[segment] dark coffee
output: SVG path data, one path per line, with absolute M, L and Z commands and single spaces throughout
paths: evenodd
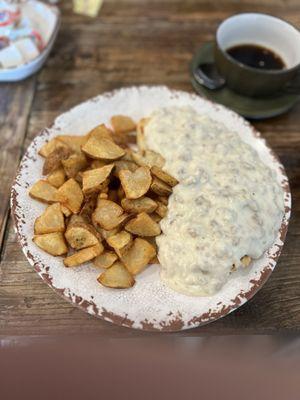
M 287 67 L 281 57 L 273 51 L 264 47 L 258 45 L 246 44 L 239 45 L 234 46 L 226 50 L 229 55 L 239 62 L 247 66 L 263 70 L 281 70 Z

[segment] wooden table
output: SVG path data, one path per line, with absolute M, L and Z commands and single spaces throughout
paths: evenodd
M 154 335 L 115 326 L 87 315 L 58 296 L 44 283 L 32 269 L 22 253 L 13 230 L 9 207 L 9 193 L 11 184 L 23 152 L 40 129 L 50 124 L 56 116 L 78 103 L 105 91 L 124 86 L 143 84 L 165 84 L 173 88 L 192 91 L 188 73 L 188 65 L 195 50 L 203 43 L 212 39 L 217 26 L 225 18 L 233 13 L 255 10 L 274 14 L 300 26 L 300 0 L 257 0 L 247 1 L 223 0 L 213 2 L 209 0 L 176 0 L 158 1 L 134 0 L 112 1 L 106 0 L 98 18 L 94 19 L 72 14 L 72 1 L 60 1 L 63 17 L 62 26 L 55 46 L 46 65 L 38 75 L 16 84 L 0 84 L 0 196 L 0 237 L 1 253 L 0 276 L 0 336 L 32 336 L 39 335 L 92 333 L 107 337 L 133 337 Z M 210 334 L 257 334 L 300 331 L 300 103 L 292 111 L 283 116 L 254 124 L 262 133 L 280 157 L 287 170 L 293 195 L 293 214 L 284 250 L 276 269 L 263 289 L 250 301 L 234 313 L 210 325 L 176 334 L 180 336 L 196 336 Z

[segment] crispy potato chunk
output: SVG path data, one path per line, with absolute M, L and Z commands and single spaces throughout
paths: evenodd
M 132 235 L 126 231 L 122 231 L 110 237 L 107 240 L 107 242 L 115 251 L 119 257 L 129 248 L 132 243 Z
M 154 211 L 162 218 L 164 218 L 166 215 L 168 210 L 167 206 L 160 202 L 158 202 L 158 206 L 156 210 Z
M 45 180 L 39 180 L 32 186 L 29 192 L 29 195 L 33 198 L 46 203 L 52 203 L 56 202 L 57 189 L 48 182 Z
M 39 235 L 34 236 L 33 240 L 35 244 L 43 250 L 50 254 L 54 256 L 59 256 L 67 253 L 68 249 L 62 232 L 55 232 L 51 233 Z
M 126 216 L 123 212 L 123 209 L 117 204 L 109 200 L 98 198 L 97 207 L 92 215 L 92 219 L 94 223 L 98 224 L 106 230 L 111 230 L 115 228 L 123 222 Z
M 147 149 L 147 145 L 146 144 L 144 130 L 146 126 L 150 119 L 148 118 L 143 118 L 138 122 L 137 127 L 137 144 L 139 149 L 143 151 L 144 151 Z
M 83 172 L 83 181 L 82 179 L 83 187 L 83 191 L 85 194 L 100 190 L 101 189 L 101 185 L 109 176 L 111 172 L 114 167 L 114 164 L 110 164 L 100 168 L 89 170 Z
M 86 219 L 86 220 L 91 221 L 92 213 L 93 213 L 95 209 L 97 204 L 97 199 L 98 195 L 97 193 L 93 193 L 90 195 L 86 196 L 82 207 L 80 212 L 80 216 L 81 216 Z
M 94 159 L 94 160 L 91 161 L 90 165 L 90 169 L 94 169 L 104 167 L 106 164 L 107 166 L 108 161 Z
M 145 150 L 144 153 L 133 152 L 132 155 L 133 160 L 139 165 L 142 166 L 146 166 L 150 168 L 153 166 L 157 166 L 161 168 L 165 163 L 165 161 L 163 157 L 159 154 L 151 150 Z
M 125 229 L 129 232 L 134 234 L 138 236 L 156 236 L 160 234 L 161 232 L 160 226 L 147 214 L 143 212 L 137 215 L 136 218 L 132 219 L 126 224 Z
M 68 148 L 68 146 L 60 141 L 56 138 L 54 138 L 42 146 L 38 153 L 40 155 L 46 158 L 47 157 L 56 149 L 60 147 L 63 147 Z
M 58 188 L 65 182 L 66 178 L 65 172 L 63 168 L 61 167 L 60 167 L 48 175 L 47 180 L 50 184 L 56 188 Z
M 113 141 L 113 136 L 111 130 L 107 128 L 104 124 L 103 124 L 97 126 L 88 133 L 87 137 L 89 138 L 93 137 L 99 140 L 103 139 L 107 139 Z
M 159 223 L 162 219 L 162 217 L 155 212 L 156 213 L 154 213 L 150 215 L 153 221 L 156 221 L 154 222 Z
M 92 226 L 88 225 L 89 224 L 79 222 L 75 223 L 70 223 L 65 233 L 65 237 L 69 245 L 73 248 L 78 250 L 95 245 L 98 243 L 97 233 L 95 231 Z
M 64 168 L 66 175 L 70 178 L 75 178 L 83 169 L 87 167 L 87 160 L 84 154 L 82 153 L 76 153 L 71 155 L 66 159 L 61 161 Z
M 119 146 L 110 140 L 104 138 L 100 140 L 92 135 L 83 147 L 82 146 L 82 151 L 86 153 L 89 157 L 97 159 L 114 160 L 118 159 L 125 155 L 125 151 Z
M 82 249 L 75 253 L 70 256 L 66 257 L 64 260 L 64 265 L 67 267 L 71 267 L 78 266 L 86 262 L 90 261 L 102 253 L 104 249 L 102 244 L 101 243 L 97 243 L 96 245 Z
M 47 175 L 51 173 L 62 166 L 62 161 L 66 159 L 71 155 L 72 151 L 72 150 L 66 147 L 58 147 L 49 154 L 45 160 L 43 167 L 43 172 L 42 170 L 43 175 Z
M 126 133 L 134 131 L 136 129 L 136 125 L 135 123 L 130 117 L 122 115 L 116 115 L 112 117 L 111 118 L 111 124 L 115 133 L 118 134 Z
M 124 210 L 129 213 L 142 213 L 140 212 L 152 213 L 157 207 L 157 203 L 152 199 L 148 197 L 141 197 L 137 199 L 130 199 L 124 198 L 121 200 L 121 204 Z
M 71 209 L 70 211 L 67 207 L 66 207 L 61 204 L 61 210 L 65 217 L 68 217 L 72 215 Z
M 131 161 L 121 159 L 114 162 L 115 165 L 114 174 L 117 177 L 119 177 L 119 174 L 121 170 L 128 170 L 132 172 L 136 171 L 139 167 L 137 164 Z
M 103 268 L 106 269 L 112 266 L 112 265 L 118 258 L 118 257 L 114 252 L 110 251 L 104 251 L 103 253 L 98 256 L 93 260 L 93 264 L 97 267 Z
M 134 278 L 132 276 L 121 262 L 116 261 L 113 265 L 102 273 L 98 278 L 98 282 L 107 287 L 112 288 L 123 289 L 128 288 L 133 286 L 135 282 Z
M 151 169 L 151 173 L 165 183 L 172 187 L 177 185 L 178 184 L 178 180 L 171 176 L 171 175 L 164 171 L 160 168 L 156 166 L 153 166 Z
M 168 197 L 162 196 L 158 196 L 158 200 L 163 204 L 167 206 L 168 204 Z
M 101 235 L 102 238 L 106 240 L 110 237 L 113 236 L 119 232 L 119 228 L 118 227 L 110 230 L 106 230 L 102 228 L 98 228 L 97 230 Z
M 59 203 L 55 203 L 47 207 L 43 214 L 36 219 L 34 225 L 34 231 L 35 235 L 58 232 L 64 232 L 65 228 L 64 217 Z
M 135 275 L 141 272 L 149 263 L 156 255 L 156 250 L 149 242 L 145 240 L 140 238 L 136 238 L 133 243 L 130 249 L 122 256 L 122 260 L 128 270 L 131 274 Z
M 77 153 L 81 153 L 81 146 L 82 146 L 86 143 L 87 139 L 87 136 L 64 135 L 63 135 L 60 135 L 56 137 L 57 140 L 70 148 L 75 152 Z
M 152 180 L 149 168 L 145 167 L 141 167 L 136 170 L 137 171 L 131 172 L 128 170 L 121 170 L 119 174 L 120 181 L 123 188 L 128 199 L 136 199 L 142 197 L 146 193 L 147 193 L 150 187 Z
M 151 189 L 152 191 L 160 196 L 169 196 L 172 192 L 172 188 L 164 182 L 159 179 L 155 177 L 152 182 L 151 187 Z
M 56 200 L 68 208 L 75 214 L 79 213 L 83 200 L 83 194 L 81 189 L 78 183 L 72 178 L 71 178 L 62 185 L 57 191 L 55 196 Z

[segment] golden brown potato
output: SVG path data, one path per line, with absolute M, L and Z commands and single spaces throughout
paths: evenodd
M 107 199 L 114 201 L 115 200 L 110 199 L 112 198 L 109 199 L 108 194 L 106 193 L 100 193 L 99 196 L 99 198 L 103 199 Z
M 97 230 L 100 234 L 102 238 L 106 240 L 110 237 L 113 236 L 119 232 L 119 227 L 109 230 L 106 230 L 102 228 L 98 228 Z
M 132 219 L 125 225 L 125 229 L 129 232 L 138 236 L 156 236 L 160 234 L 161 232 L 160 226 L 147 214 L 143 212 L 142 212 Z
M 124 210 L 129 213 L 140 213 L 142 212 L 151 213 L 157 208 L 157 204 L 155 201 L 148 197 L 141 197 L 137 199 L 130 199 L 124 198 L 121 200 L 121 204 Z
M 151 169 L 151 174 L 158 178 L 162 181 L 166 183 L 168 185 L 172 187 L 176 186 L 178 184 L 178 180 L 171 176 L 171 175 L 164 171 L 160 168 L 156 166 L 153 166 Z
M 122 223 L 127 215 L 123 214 L 123 209 L 117 204 L 109 200 L 98 198 L 97 207 L 92 215 L 92 219 L 94 223 L 98 224 L 106 230 L 111 230 L 115 228 Z
M 125 151 L 119 146 L 110 140 L 104 138 L 100 140 L 92 135 L 86 143 L 82 148 L 82 151 L 92 158 L 98 159 L 111 160 L 115 160 L 120 158 L 125 155 Z
M 149 168 L 145 167 L 139 167 L 135 172 L 131 172 L 128 170 L 121 170 L 119 174 L 120 181 L 123 188 L 128 199 L 136 199 L 142 197 L 146 193 L 147 193 L 150 187 L 152 180 Z
M 118 134 L 126 133 L 134 131 L 136 129 L 136 125 L 135 123 L 130 117 L 122 115 L 116 115 L 112 117 L 111 118 L 111 124 L 115 133 Z
M 57 140 L 70 148 L 75 152 L 77 153 L 81 153 L 81 146 L 83 146 L 86 142 L 88 138 L 86 137 L 88 136 L 83 136 L 65 135 L 60 135 L 56 137 Z
M 81 171 L 86 168 L 88 164 L 85 155 L 82 153 L 77 153 L 70 155 L 67 159 L 63 160 L 62 159 L 62 164 L 66 173 L 67 177 L 71 178 L 75 178 L 80 172 Z
M 62 161 L 66 159 L 71 155 L 72 151 L 71 149 L 61 146 L 63 147 L 58 147 L 51 152 L 47 157 L 45 160 L 43 167 L 43 172 L 42 170 L 43 175 L 48 175 L 62 166 Z
M 90 169 L 93 169 L 100 168 L 108 164 L 109 162 L 109 161 L 93 159 L 90 163 Z
M 159 179 L 155 177 L 152 181 L 151 188 L 152 191 L 160 196 L 169 196 L 172 192 L 172 188 L 164 182 Z
M 163 204 L 167 206 L 168 204 L 168 197 L 162 196 L 158 196 L 157 200 L 158 198 L 158 202 L 159 201 Z
M 164 167 L 162 166 L 166 163 L 163 157 L 159 154 L 151 150 L 145 150 L 143 153 L 133 152 L 132 155 L 133 160 L 139 165 L 141 166 L 145 166 L 150 168 L 153 166 Z
M 113 139 L 112 131 L 109 129 L 103 124 L 97 126 L 88 133 L 87 137 L 89 138 L 93 137 L 99 140 L 103 139 L 107 139 L 112 141 Z
M 68 227 L 65 233 L 65 237 L 69 245 L 73 248 L 78 250 L 95 245 L 99 242 L 97 233 L 94 228 L 86 223 L 78 222 L 71 222 Z
M 61 167 L 60 167 L 48 175 L 47 180 L 50 184 L 56 188 L 58 188 L 65 182 L 66 178 L 65 172 L 63 168 Z
M 106 269 L 112 266 L 112 265 L 118 258 L 118 256 L 112 251 L 104 251 L 103 253 L 98 256 L 93 260 L 93 264 L 97 267 Z
M 68 217 L 72 215 L 71 209 L 70 211 L 67 207 L 66 207 L 61 204 L 61 210 L 65 217 Z
M 63 143 L 56 138 L 54 138 L 42 146 L 38 153 L 40 155 L 46 158 L 47 157 L 56 149 L 60 147 L 63 147 L 68 148 L 68 146 Z
M 29 194 L 32 198 L 36 199 L 45 203 L 52 203 L 56 202 L 57 189 L 48 182 L 45 180 L 39 180 L 32 186 L 29 192 Z
M 121 170 L 128 170 L 132 172 L 136 171 L 139 167 L 137 164 L 131 161 L 121 159 L 114 162 L 115 165 L 114 174 L 117 177 L 119 177 L 119 174 Z
M 146 126 L 150 119 L 148 118 L 143 118 L 138 122 L 137 127 L 137 143 L 139 150 L 144 151 L 147 149 L 147 145 L 146 144 L 144 130 Z
M 69 251 L 68 250 L 63 233 L 59 232 L 54 232 L 56 233 L 52 233 L 39 235 L 34 236 L 33 240 L 35 244 L 43 250 L 50 254 L 54 256 L 59 256 L 67 253 Z
M 145 240 L 140 238 L 136 238 L 133 243 L 129 250 L 122 256 L 122 260 L 128 270 L 131 274 L 135 275 L 141 272 L 149 263 L 156 255 L 156 250 L 149 242 Z
M 112 247 L 118 256 L 121 257 L 127 249 L 131 246 L 132 242 L 132 235 L 129 233 L 123 230 L 112 236 L 111 236 L 107 239 L 107 243 L 108 243 L 110 247 Z
M 72 178 L 71 178 L 62 185 L 57 191 L 55 196 L 56 200 L 72 211 L 72 213 L 76 214 L 80 211 L 83 200 L 83 194 L 79 184 Z
M 98 278 L 98 282 L 107 287 L 112 288 L 123 289 L 128 288 L 133 286 L 135 282 L 134 278 L 132 276 L 121 262 L 116 261 L 112 266 L 104 271 Z
M 86 196 L 80 212 L 80 216 L 81 216 L 88 221 L 91 221 L 92 214 L 96 208 L 98 195 L 97 193 L 93 193 L 90 195 Z
M 167 206 L 160 202 L 158 202 L 158 206 L 156 210 L 154 211 L 162 218 L 164 218 L 166 216 L 167 212 L 168 211 Z
M 49 233 L 60 232 L 64 232 L 65 228 L 64 217 L 59 203 L 55 203 L 47 207 L 43 214 L 36 219 L 34 225 L 34 234 L 37 235 Z
M 110 164 L 100 168 L 89 170 L 83 172 L 83 178 L 82 182 L 83 186 L 83 189 L 82 189 L 85 194 L 87 193 L 91 193 L 95 191 L 99 191 L 101 189 L 101 185 L 109 176 L 111 172 L 114 167 L 114 164 Z
M 102 244 L 101 243 L 97 243 L 96 245 L 82 249 L 75 253 L 70 256 L 66 257 L 64 260 L 64 265 L 67 267 L 71 267 L 78 266 L 86 262 L 90 261 L 102 253 L 104 249 Z

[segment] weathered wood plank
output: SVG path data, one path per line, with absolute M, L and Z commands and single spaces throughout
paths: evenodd
M 2 247 L 3 240 L 9 207 L 10 186 L 16 172 L 27 127 L 27 120 L 29 115 L 34 94 L 35 84 L 35 78 L 32 78 L 23 83 L 17 84 L 2 84 L 0 87 L 0 169 L 1 182 L 0 193 L 1 198 L 0 207 L 0 250 Z

